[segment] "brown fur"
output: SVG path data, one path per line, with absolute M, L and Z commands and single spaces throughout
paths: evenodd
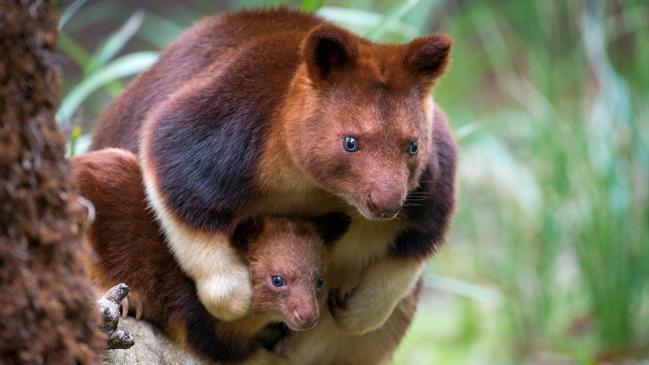
M 330 215 L 314 219 L 271 217 L 257 218 L 241 222 L 233 233 L 233 242 L 250 267 L 254 295 L 250 315 L 236 321 L 224 323 L 211 317 L 201 305 L 196 296 L 193 282 L 182 272 L 167 249 L 164 238 L 151 212 L 147 209 L 139 165 L 135 156 L 124 150 L 108 149 L 76 157 L 72 161 L 74 179 L 81 193 L 96 206 L 96 219 L 87 232 L 87 240 L 97 252 L 96 259 L 92 264 L 93 280 L 103 287 L 108 287 L 117 282 L 126 282 L 131 288 L 131 302 L 141 303 L 143 318 L 156 324 L 177 341 L 201 357 L 217 361 L 241 361 L 259 349 L 263 329 L 270 323 L 283 321 L 296 330 L 311 328 L 319 317 L 318 307 L 324 301 L 324 288 L 316 288 L 316 282 L 323 276 L 328 248 L 346 229 L 348 219 L 340 215 Z M 280 275 L 286 279 L 287 285 L 280 288 L 273 287 L 270 275 Z
M 299 343 L 317 344 L 295 348 L 295 358 L 308 362 L 311 355 L 323 363 L 347 362 L 361 355 L 332 351 L 357 344 L 365 351 L 377 351 L 370 356 L 387 360 L 401 338 L 394 336 L 392 345 L 360 346 L 380 337 L 377 333 L 392 333 L 393 318 L 407 303 L 425 261 L 443 241 L 454 208 L 456 149 L 445 116 L 429 96 L 430 89 L 447 66 L 451 40 L 445 35 L 424 36 L 404 45 L 375 44 L 316 17 L 284 9 L 236 13 L 208 18 L 184 33 L 161 57 L 157 64 L 138 78 L 102 117 L 95 134 L 94 148 L 116 146 L 140 153 L 149 199 L 163 225 L 179 264 L 196 282 L 201 301 L 216 317 L 235 317 L 248 299 L 246 283 L 235 257 L 223 254 L 216 260 L 203 252 L 226 252 L 228 247 L 226 232 L 241 219 L 263 214 L 314 215 L 342 209 L 354 217 L 349 231 L 335 247 L 329 269 L 332 287 L 336 290 L 325 325 L 299 335 Z M 342 143 L 346 135 L 356 138 L 361 146 L 357 152 L 345 152 Z M 212 284 L 213 278 L 227 276 L 232 286 L 226 289 Z M 419 152 L 410 156 L 407 151 L 415 141 Z

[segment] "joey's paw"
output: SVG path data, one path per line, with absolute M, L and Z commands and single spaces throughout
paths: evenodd
M 197 280 L 197 290 L 199 299 L 210 314 L 219 319 L 226 321 L 230 321 L 238 319 L 246 315 L 249 311 L 252 294 L 252 290 L 248 276 L 247 270 L 244 275 L 212 276 L 212 277 Z
M 354 335 L 362 335 L 379 328 L 383 325 L 391 313 L 391 308 L 385 306 L 379 292 L 374 295 L 369 295 L 360 285 L 349 292 L 344 292 L 339 289 L 334 289 L 330 292 L 328 300 L 329 309 L 338 326 L 347 332 Z
M 122 318 L 126 318 L 130 313 L 134 313 L 135 319 L 140 320 L 142 317 L 143 311 L 143 307 L 141 301 L 135 297 L 132 292 L 121 301 L 120 306 L 121 314 Z

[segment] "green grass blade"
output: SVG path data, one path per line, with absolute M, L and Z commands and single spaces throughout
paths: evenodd
M 175 22 L 151 12 L 147 12 L 143 25 L 137 35 L 140 38 L 159 48 L 164 48 L 180 34 L 183 30 L 183 26 Z
M 81 8 L 75 15 L 74 19 L 66 24 L 65 30 L 69 33 L 83 32 L 86 28 L 90 27 L 99 22 L 112 22 L 117 19 L 125 18 L 131 14 L 132 10 L 128 8 L 126 2 L 123 2 L 111 0 L 98 0 L 96 1 L 92 1 Z
M 378 41 L 383 38 L 384 35 L 397 24 L 415 7 L 419 4 L 421 0 L 406 0 L 397 5 L 387 12 L 385 16 L 381 20 L 377 26 L 376 26 L 365 35 L 373 41 Z
M 338 7 L 325 6 L 319 9 L 317 14 L 324 18 L 347 28 L 358 34 L 365 34 L 376 28 L 381 24 L 383 17 L 378 13 L 369 11 L 354 9 L 346 9 Z M 395 33 L 400 35 L 406 39 L 410 39 L 419 35 L 417 29 L 399 20 L 385 25 L 386 29 L 386 33 Z
M 150 67 L 157 59 L 158 55 L 154 52 L 138 52 L 123 56 L 107 64 L 100 69 L 89 75 L 79 84 L 74 87 L 63 99 L 57 114 L 57 121 L 68 120 L 73 116 L 77 109 L 86 98 L 99 88 L 112 81 L 139 73 Z
M 78 129 L 76 133 L 79 133 L 76 135 L 72 134 L 70 140 L 66 145 L 66 157 L 69 158 L 88 152 L 92 143 L 92 134 L 80 134 L 80 129 Z
M 76 0 L 68 6 L 61 14 L 59 20 L 58 29 L 61 30 L 70 19 L 80 8 L 87 0 Z
M 145 15 L 143 11 L 137 11 L 114 33 L 109 37 L 106 41 L 92 56 L 92 62 L 88 64 L 87 71 L 88 73 L 109 61 L 117 55 L 123 48 L 126 44 L 135 34 L 143 23 Z
M 318 15 L 333 22 L 352 28 L 352 30 L 367 29 L 377 26 L 381 19 L 381 15 L 377 13 L 369 11 L 354 9 L 346 9 L 338 7 L 326 6 L 328 7 L 323 7 L 318 11 Z
M 63 53 L 69 57 L 82 68 L 89 63 L 91 58 L 87 51 L 79 44 L 76 41 L 69 37 L 64 33 L 59 33 L 59 47 Z

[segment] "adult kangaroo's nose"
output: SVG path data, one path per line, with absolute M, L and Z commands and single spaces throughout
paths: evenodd
M 368 195 L 368 201 L 367 205 L 369 210 L 373 212 L 378 218 L 393 218 L 402 207 L 405 197 L 405 190 L 392 184 L 378 184 Z

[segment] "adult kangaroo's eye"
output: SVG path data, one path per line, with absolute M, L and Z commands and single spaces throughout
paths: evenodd
M 353 137 L 348 136 L 346 137 L 345 137 L 343 141 L 343 145 L 344 149 L 348 152 L 357 152 L 359 149 L 359 143 L 357 139 Z
M 325 279 L 324 277 L 320 277 L 317 282 L 316 284 L 316 288 L 319 289 L 323 287 L 325 283 Z
M 418 147 L 417 142 L 412 142 L 409 146 L 407 151 L 409 155 L 413 156 L 417 154 L 418 150 Z
M 276 275 L 271 277 L 271 282 L 273 286 L 277 287 L 281 287 L 285 285 L 285 281 L 284 277 Z

